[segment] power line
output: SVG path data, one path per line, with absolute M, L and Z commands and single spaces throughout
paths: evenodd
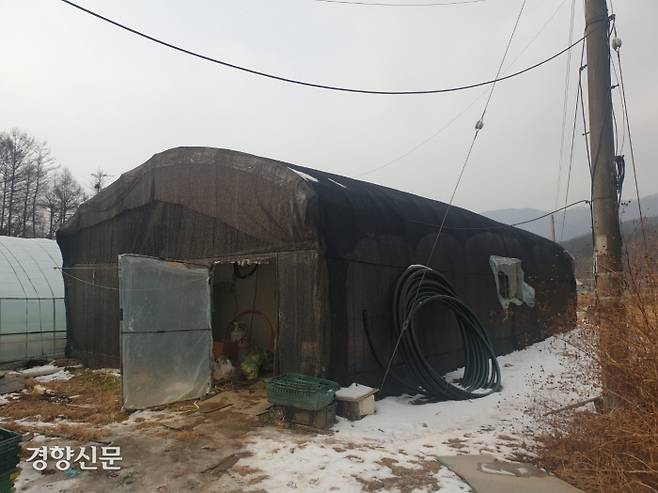
M 462 165 L 456 182 L 449 201 L 444 212 L 441 222 L 433 243 L 426 263 L 428 267 L 438 244 L 439 238 L 444 228 L 445 222 L 452 205 L 455 196 L 468 163 L 478 136 L 480 129 L 476 128 L 465 159 Z M 406 320 L 403 325 L 386 368 L 380 387 L 381 390 L 385 384 L 393 362 L 396 356 L 401 340 L 409 325 L 409 320 Z M 422 284 L 425 278 L 426 271 L 425 269 L 418 285 L 411 307 L 416 305 Z
M 514 226 L 514 227 L 530 223 L 544 218 L 554 214 L 561 211 L 564 211 L 576 205 L 583 203 L 590 203 L 590 200 L 584 199 L 580 200 L 572 203 L 537 217 L 524 221 L 511 224 L 510 226 Z
M 582 74 L 586 67 L 584 63 L 584 55 L 585 45 L 583 45 L 579 70 L 578 91 L 580 95 L 580 105 L 582 120 L 584 144 L 586 154 L 588 169 L 591 179 L 592 175 L 592 166 L 590 149 L 588 139 L 587 120 L 585 112 L 584 99 L 584 92 L 582 82 Z M 591 237 L 592 245 L 595 245 L 594 223 L 593 206 L 591 199 L 588 203 L 590 214 L 590 219 Z M 590 179 L 590 199 L 593 198 L 592 188 Z M 596 269 L 596 263 L 592 266 Z M 577 99 L 575 103 L 579 103 Z
M 617 135 L 617 154 L 619 155 L 624 153 L 624 146 L 626 143 L 626 116 L 622 108 L 621 119 L 621 140 Z M 611 58 L 612 64 L 613 73 L 615 77 L 615 84 L 613 87 L 618 87 L 617 96 L 619 99 L 619 106 L 624 107 L 624 103 L 623 98 L 621 92 L 621 84 L 619 81 L 619 73 L 617 69 L 617 65 L 614 58 Z M 612 114 L 613 118 L 616 117 L 614 111 Z M 616 133 L 620 133 L 615 129 Z M 615 118 L 615 125 L 617 123 Z
M 582 97 L 580 84 L 577 91 L 575 105 L 571 138 L 570 143 L 570 147 L 568 169 L 564 203 L 565 205 L 564 211 L 562 217 L 562 223 L 561 227 L 560 240 L 564 240 L 564 235 L 566 220 L 566 205 L 568 201 L 570 189 L 570 184 L 572 172 L 575 143 L 575 138 L 579 105 L 578 99 Z
M 395 3 L 373 2 L 352 1 L 344 0 L 316 0 L 314 1 L 326 3 L 351 5 L 366 6 L 395 7 L 425 7 L 446 6 L 463 5 L 479 3 L 486 1 L 487 0 L 473 0 L 453 1 L 441 2 L 419 3 Z
M 592 169 L 591 156 L 589 144 L 587 136 L 588 136 L 587 121 L 584 103 L 584 93 L 582 83 L 582 73 L 586 66 L 587 65 L 583 65 L 583 59 L 581 55 L 581 65 L 579 69 L 579 85 L 578 89 L 581 95 L 580 102 L 580 106 L 582 118 L 583 128 L 583 134 L 586 153 L 588 168 L 591 177 L 592 173 Z
M 475 126 L 475 131 L 463 163 L 461 167 L 449 201 L 446 206 L 440 225 L 433 242 L 426 264 L 429 268 L 448 215 L 452 206 L 456 194 L 473 151 L 478 136 L 483 127 L 483 119 L 486 112 L 492 96 L 494 86 L 489 95 L 480 119 Z M 383 388 L 391 368 L 392 363 L 396 356 L 398 348 L 404 334 L 408 328 L 410 321 L 408 317 L 404 322 L 389 360 L 379 389 Z M 523 0 L 513 28 L 507 43 L 496 77 L 499 75 L 507 55 L 522 14 L 524 10 L 527 0 Z M 418 301 L 421 286 L 422 286 L 428 269 L 424 269 L 411 305 L 412 309 Z M 413 309 L 408 311 L 413 314 Z
M 341 92 L 377 95 L 414 95 L 433 94 L 453 92 L 485 86 L 513 78 L 533 70 L 557 58 L 585 40 L 588 34 L 585 35 L 577 41 L 556 53 L 530 66 L 516 72 L 490 80 L 446 88 L 419 90 L 408 90 L 394 91 L 363 89 L 309 82 L 278 75 L 239 65 L 198 53 L 165 41 L 132 28 L 111 19 L 88 9 L 68 0 L 59 0 L 62 2 L 81 11 L 140 37 L 182 53 L 230 68 L 255 75 L 296 85 Z
M 567 60 L 565 73 L 563 103 L 562 124 L 560 142 L 560 147 L 558 165 L 557 187 L 555 201 L 555 206 L 559 205 L 558 204 L 561 187 L 562 168 L 563 166 L 567 119 L 568 107 L 568 100 L 570 83 L 571 61 L 571 52 L 569 52 L 567 56 Z M 573 40 L 575 13 L 575 0 L 572 0 L 571 4 L 570 19 L 568 42 L 571 43 Z
M 562 0 L 540 28 L 533 37 L 517 55 L 509 64 L 507 67 L 507 69 L 511 68 L 538 38 L 541 34 L 555 17 L 567 0 Z
M 453 123 L 459 119 L 471 109 L 482 97 L 486 95 L 487 91 L 486 89 L 475 98 L 462 110 L 444 125 L 428 137 L 418 143 L 403 153 L 384 163 L 368 170 L 354 175 L 354 177 L 359 178 L 381 170 L 390 166 L 405 158 L 437 137 L 450 127 Z M 560 3 L 532 38 L 517 55 L 506 67 L 506 70 L 514 66 L 520 58 L 539 37 L 556 15 L 567 0 L 562 0 Z
M 456 121 L 469 111 L 486 93 L 488 91 L 484 91 L 467 105 L 464 109 L 431 135 L 411 148 L 407 151 L 388 161 L 381 165 L 355 175 L 354 176 L 358 178 L 372 173 L 388 167 L 403 159 L 411 154 L 421 147 L 428 143 L 446 130 Z
M 640 214 L 640 225 L 643 237 L 645 252 L 648 252 L 648 245 L 645 228 L 644 219 L 644 215 L 642 209 L 638 182 L 634 150 L 629 119 L 625 88 L 620 51 L 621 43 L 616 45 L 615 51 L 617 56 L 617 63 L 619 71 L 619 81 L 621 89 L 622 99 L 622 105 L 626 123 L 626 127 L 628 138 L 634 180 L 639 216 Z M 613 29 L 615 36 L 615 40 L 619 39 L 617 34 L 616 23 L 613 24 Z
M 502 229 L 512 227 L 516 227 L 534 222 L 570 208 L 583 203 L 589 204 L 590 200 L 586 199 L 582 199 L 577 201 L 530 219 L 510 224 L 502 224 L 498 226 L 494 225 L 490 226 L 471 226 L 473 227 L 465 226 L 446 226 L 442 229 L 449 230 L 481 230 Z
M 502 70 L 504 62 L 509 52 L 510 47 L 515 34 L 522 14 L 526 4 L 526 0 L 523 0 L 521 7 L 515 21 L 511 34 L 509 38 L 502 58 L 498 68 L 494 79 L 498 79 Z M 488 108 L 492 98 L 494 90 L 496 86 L 496 81 L 491 85 L 489 94 L 483 110 L 481 116 L 480 121 L 483 122 L 485 114 Z

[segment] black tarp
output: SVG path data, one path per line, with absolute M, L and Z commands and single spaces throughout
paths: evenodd
M 116 266 L 118 253 L 131 253 L 208 264 L 216 260 L 263 255 L 276 259 L 278 288 L 279 368 L 329 376 L 346 383 L 357 377 L 363 383 L 376 384 L 381 373 L 366 339 L 364 324 L 369 327 L 377 353 L 386 358 L 391 350 L 391 296 L 396 279 L 409 264 L 425 263 L 447 206 L 442 203 L 370 183 L 234 151 L 209 148 L 177 148 L 162 152 L 128 173 L 80 207 L 78 213 L 56 234 L 64 260 L 68 323 L 68 354 L 94 366 L 118 366 L 118 331 L 119 321 Z M 458 292 L 490 328 L 498 352 L 508 352 L 575 324 L 575 283 L 572 260 L 559 245 L 528 232 L 504 225 L 458 207 L 451 208 L 430 265 L 448 276 Z M 513 306 L 506 313 L 499 304 L 489 260 L 490 255 L 521 258 L 526 280 L 536 291 L 536 307 Z M 443 322 L 444 328 L 425 335 L 427 350 L 441 367 L 451 368 L 462 363 L 459 341 L 450 327 L 450 317 L 438 313 L 425 315 Z

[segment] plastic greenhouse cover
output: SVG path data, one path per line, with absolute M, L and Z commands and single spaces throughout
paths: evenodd
M 63 356 L 66 339 L 66 319 L 64 301 L 64 287 L 61 270 L 62 258 L 56 241 L 44 239 L 29 239 L 0 236 L 0 363 L 13 362 L 35 358 Z
M 136 255 L 119 255 L 120 304 L 123 317 L 121 325 L 122 402 L 125 409 L 140 409 L 200 397 L 209 390 L 211 375 L 211 350 L 212 344 L 209 275 L 208 269 Z
M 64 298 L 64 288 L 61 271 L 56 268 L 62 267 L 62 258 L 58 245 L 54 240 L 40 239 L 28 239 L 0 236 L 0 298 Z

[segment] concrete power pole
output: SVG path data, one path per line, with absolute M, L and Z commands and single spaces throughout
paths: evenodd
M 613 410 L 621 405 L 620 395 L 624 387 L 608 358 L 619 362 L 625 359 L 624 339 L 624 312 L 622 302 L 622 244 L 619 222 L 616 176 L 616 166 L 614 162 L 614 144 L 610 65 L 609 24 L 606 0 L 585 0 L 588 93 L 591 166 L 591 191 L 594 237 L 594 257 L 595 283 L 602 366 L 603 410 Z
M 595 283 L 597 296 L 602 306 L 618 305 L 622 292 L 621 276 L 622 268 L 622 245 L 619 222 L 616 182 L 616 170 L 614 162 L 614 142 L 610 67 L 609 22 L 606 0 L 585 0 L 587 67 L 590 151 L 591 155 L 592 205 L 594 236 L 594 253 Z

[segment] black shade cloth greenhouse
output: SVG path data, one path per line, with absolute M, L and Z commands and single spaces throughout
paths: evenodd
M 378 384 L 383 372 L 372 351 L 386 361 L 392 350 L 392 295 L 397 278 L 410 264 L 426 264 L 444 274 L 489 330 L 498 353 L 508 352 L 575 325 L 575 283 L 572 259 L 559 245 L 528 232 L 502 224 L 455 206 L 450 209 L 438 245 L 429 263 L 428 256 L 447 205 L 442 203 L 366 182 L 230 150 L 209 148 L 175 148 L 161 153 L 121 177 L 83 205 L 57 235 L 64 262 L 68 326 L 68 354 L 92 366 L 119 366 L 119 307 L 116 266 L 118 254 L 131 253 L 207 265 L 219 261 L 269 258 L 275 262 L 278 293 L 277 369 L 330 377 L 344 383 Z M 436 310 L 421 314 L 433 328 L 421 334 L 428 353 L 442 369 L 454 368 L 463 363 L 459 336 L 449 315 Z M 534 289 L 534 306 L 521 303 L 502 308 L 499 284 L 489 259 L 493 256 L 519 259 L 526 283 Z

